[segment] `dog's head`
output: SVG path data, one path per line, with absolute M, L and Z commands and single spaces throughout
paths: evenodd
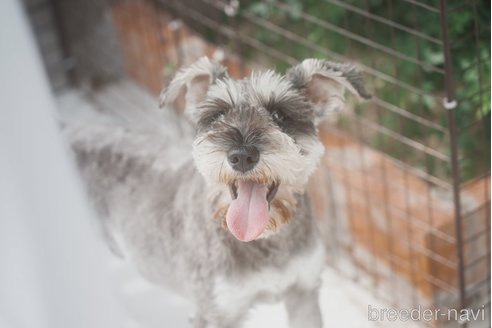
M 307 58 L 300 64 L 289 69 L 285 76 L 270 70 L 252 73 L 250 77 L 235 81 L 229 77 L 224 67 L 204 57 L 195 63 L 179 72 L 161 96 L 161 104 L 177 106 L 178 101 L 184 108 L 184 112 L 196 128 L 193 154 L 196 166 L 211 188 L 212 201 L 216 207 L 216 215 L 237 239 L 244 241 L 250 241 L 268 235 L 290 220 L 296 207 L 296 194 L 303 192 L 309 177 L 317 166 L 324 149 L 318 138 L 316 126 L 327 114 L 344 108 L 344 89 L 365 98 L 370 97 L 364 88 L 360 74 L 354 66 Z

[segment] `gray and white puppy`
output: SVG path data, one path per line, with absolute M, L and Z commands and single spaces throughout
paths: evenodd
M 251 307 L 258 301 L 285 300 L 291 327 L 323 327 L 318 301 L 318 290 L 324 259 L 323 249 L 304 190 L 309 177 L 316 168 L 324 149 L 318 138 L 316 125 L 327 113 L 343 109 L 345 88 L 357 95 L 368 98 L 359 73 L 354 66 L 309 58 L 290 69 L 285 76 L 270 71 L 256 72 L 241 80 L 232 80 L 223 66 L 204 58 L 179 72 L 161 96 L 161 104 L 166 107 L 184 106 L 184 115 L 194 127 L 194 139 L 188 146 L 184 141 L 163 142 L 144 134 L 121 129 L 93 129 L 90 137 L 80 131 L 72 135 L 72 143 L 77 155 L 77 160 L 91 196 L 112 238 L 119 241 L 118 247 L 125 257 L 131 260 L 146 278 L 160 285 L 175 287 L 193 299 L 197 310 L 193 320 L 194 327 L 239 327 Z

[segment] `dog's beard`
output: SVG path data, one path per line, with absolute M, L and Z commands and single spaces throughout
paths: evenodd
M 207 181 L 209 185 L 214 187 L 219 192 L 214 196 L 217 208 L 215 216 L 222 220 L 223 225 L 238 239 L 242 241 L 249 241 L 268 236 L 290 220 L 296 207 L 295 193 L 302 193 L 309 177 L 316 167 L 323 152 L 323 147 L 316 137 L 307 137 L 299 138 L 296 142 L 289 136 L 277 130 L 269 134 L 269 147 L 261 151 L 260 161 L 252 170 L 242 173 L 233 170 L 228 164 L 226 153 L 204 135 L 195 141 L 193 154 L 197 168 Z

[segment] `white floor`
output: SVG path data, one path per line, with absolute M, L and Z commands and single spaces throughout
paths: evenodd
M 129 325 L 128 328 L 189 328 L 188 317 L 193 311 L 191 304 L 186 300 L 177 295 L 150 284 L 143 280 L 131 266 L 121 260 L 115 258 L 109 261 L 110 270 L 115 278 L 115 285 L 129 315 L 135 322 Z M 331 269 L 326 269 L 323 275 L 323 283 L 320 295 L 320 300 L 324 322 L 324 327 L 364 328 L 381 327 L 417 327 L 409 323 L 372 322 L 368 320 L 367 310 L 369 304 L 381 308 L 386 306 L 375 299 L 358 285 L 340 276 Z M 264 327 L 287 328 L 287 314 L 282 304 L 274 305 L 260 305 L 251 310 L 251 316 L 243 328 L 260 328 Z

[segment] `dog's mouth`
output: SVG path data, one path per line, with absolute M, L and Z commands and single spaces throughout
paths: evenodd
M 276 194 L 278 190 L 280 183 L 276 182 L 272 182 L 268 187 L 268 191 L 266 195 L 266 199 L 269 203 L 272 201 Z M 232 200 L 234 200 L 238 198 L 238 186 L 239 180 L 237 180 L 230 184 L 229 185 L 229 189 L 231 196 Z
M 265 229 L 269 221 L 270 216 L 269 212 L 270 208 L 270 202 L 274 199 L 279 187 L 279 182 L 272 182 L 270 185 L 260 184 L 250 180 L 238 179 L 229 185 L 232 201 L 228 209 L 226 216 L 227 225 L 232 234 L 238 239 L 242 241 L 250 241 L 259 237 Z

